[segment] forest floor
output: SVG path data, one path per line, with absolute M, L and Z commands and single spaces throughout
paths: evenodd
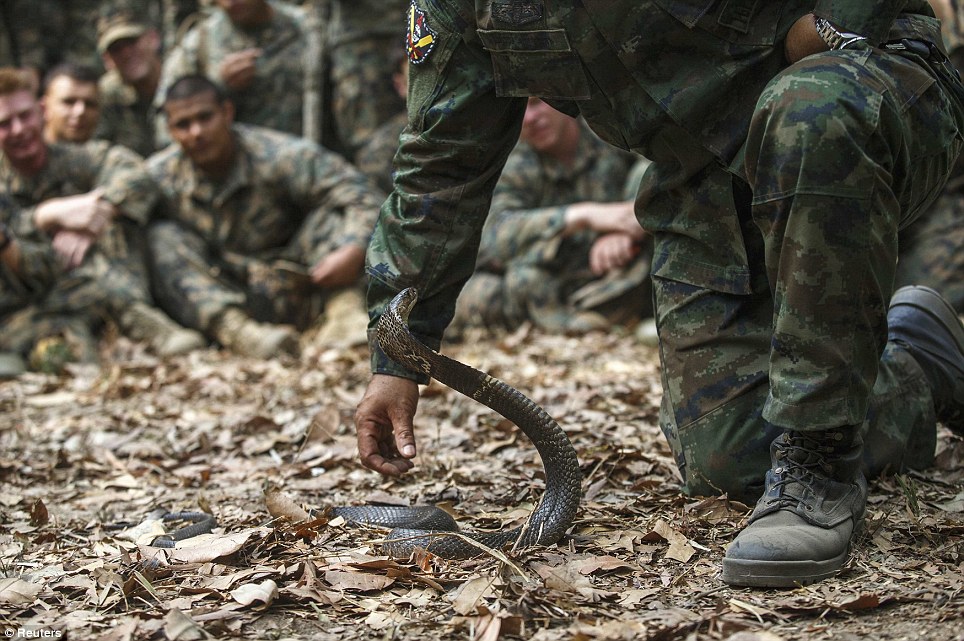
M 791 590 L 733 589 L 719 579 L 722 553 L 745 519 L 749 508 L 724 497 L 691 498 L 680 493 L 673 461 L 657 425 L 660 388 L 656 351 L 627 334 L 552 337 L 525 328 L 501 339 L 480 336 L 444 351 L 507 381 L 537 401 L 564 426 L 578 452 L 584 478 L 582 507 L 570 534 L 554 546 L 451 563 L 433 557 L 401 562 L 379 554 L 379 532 L 349 527 L 340 519 L 318 518 L 301 522 L 279 516 L 310 507 L 370 502 L 443 504 L 467 528 L 490 528 L 523 519 L 542 493 L 544 476 L 535 450 L 508 421 L 437 383 L 424 388 L 416 422 L 420 451 L 415 470 L 399 481 L 382 479 L 357 464 L 352 414 L 368 379 L 368 349 L 305 350 L 300 359 L 244 360 L 213 349 L 161 361 L 124 339 L 108 340 L 103 370 L 77 367 L 59 376 L 32 374 L 0 384 L 0 625 L 7 638 L 61 638 L 118 641 L 157 639 L 413 639 L 658 640 L 705 641 L 964 639 L 964 441 L 942 429 L 934 468 L 876 479 L 871 483 L 867 523 L 847 564 L 837 578 Z M 214 532 L 183 541 L 174 549 L 152 548 L 148 516 L 154 509 L 210 511 L 219 521 Z

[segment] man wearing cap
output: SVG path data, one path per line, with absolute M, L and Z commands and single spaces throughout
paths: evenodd
M 216 0 L 217 9 L 188 32 L 165 58 L 155 104 L 159 113 L 168 87 L 181 77 L 193 74 L 204 75 L 221 86 L 236 108 L 236 117 L 239 122 L 270 128 L 300 136 L 303 132 L 305 69 L 307 38 L 302 27 L 306 19 L 304 11 L 299 7 L 275 0 Z M 156 122 L 156 133 L 159 143 L 169 143 L 165 119 L 161 115 Z
M 115 11 L 104 14 L 98 24 L 98 50 L 108 71 L 100 80 L 100 90 L 102 102 L 102 115 L 96 136 L 127 147 L 146 157 L 156 151 L 152 103 L 160 79 L 162 63 L 160 56 L 161 39 L 157 31 L 140 22 L 129 11 Z

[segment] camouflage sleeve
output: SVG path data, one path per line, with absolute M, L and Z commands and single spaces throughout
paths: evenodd
M 565 206 L 540 206 L 546 181 L 537 155 L 526 145 L 518 145 L 510 154 L 501 177 L 495 188 L 489 213 L 484 227 L 476 267 L 501 273 L 509 261 L 527 253 L 538 241 L 547 240 L 559 235 L 565 228 Z
M 380 207 L 385 198 L 362 173 L 336 153 L 328 151 L 308 141 L 304 141 L 294 152 L 290 158 L 291 166 L 290 178 L 292 195 L 305 210 L 315 210 L 322 209 L 341 217 L 340 232 L 329 246 L 357 245 L 363 248 L 367 246 Z M 312 263 L 320 259 L 321 255 L 309 256 Z M 318 219 L 309 215 L 307 220 Z
M 507 156 L 517 140 L 526 103 L 525 98 L 496 98 L 492 62 L 474 33 L 474 4 L 465 0 L 417 0 L 410 7 L 409 30 L 418 29 L 410 41 L 409 125 L 401 136 L 392 194 L 382 208 L 366 258 L 370 277 L 368 300 L 372 328 L 390 299 L 401 289 L 414 286 L 420 294 L 409 320 L 413 333 L 434 349 L 439 347 L 444 329 L 451 320 L 459 291 L 473 271 L 482 229 L 493 191 Z M 373 372 L 419 378 L 389 360 L 371 339 Z
M 104 189 L 104 199 L 117 207 L 121 214 L 141 224 L 146 224 L 158 198 L 158 189 L 156 184 L 148 173 L 143 160 L 134 152 L 122 146 L 112 146 L 108 152 L 96 180 L 97 187 Z
M 813 13 L 828 20 L 842 31 L 856 33 L 867 37 L 872 44 L 880 44 L 885 40 L 891 25 L 900 12 L 906 9 L 916 9 L 918 4 L 925 5 L 927 3 L 910 0 L 878 0 L 869 2 L 865 0 L 818 0 Z

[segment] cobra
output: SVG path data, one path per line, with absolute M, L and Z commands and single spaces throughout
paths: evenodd
M 485 548 L 501 549 L 511 543 L 517 549 L 538 545 L 549 545 L 558 541 L 571 526 L 579 508 L 582 477 L 575 450 L 566 434 L 545 410 L 515 388 L 481 371 L 438 353 L 421 343 L 410 331 L 407 319 L 419 296 L 414 287 L 400 292 L 391 302 L 377 324 L 375 335 L 379 346 L 389 357 L 411 369 L 425 374 L 494 410 L 513 423 L 531 440 L 541 457 L 545 472 L 546 489 L 537 506 L 521 527 L 488 532 L 470 531 L 458 532 L 458 524 L 445 511 L 433 506 L 406 507 L 386 506 L 349 506 L 332 508 L 331 512 L 353 523 L 392 528 L 383 546 L 384 552 L 396 558 L 408 558 L 419 547 L 446 559 L 464 559 L 481 555 Z

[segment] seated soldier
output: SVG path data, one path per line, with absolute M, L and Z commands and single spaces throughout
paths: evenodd
M 169 133 L 176 143 L 148 159 L 148 170 L 160 186 L 162 195 L 157 219 L 148 230 L 155 288 L 161 304 L 184 325 L 201 330 L 235 352 L 258 359 L 296 350 L 299 336 L 296 330 L 308 327 L 323 304 L 330 306 L 337 292 L 353 292 L 357 314 L 363 314 L 364 304 L 359 289 L 367 243 L 383 196 L 373 191 L 365 177 L 341 157 L 305 139 L 267 129 L 234 123 L 234 106 L 217 85 L 202 75 L 191 75 L 175 81 L 167 92 L 163 107 Z M 360 331 L 364 331 L 368 316 L 362 316 Z
M 48 143 L 65 142 L 82 143 L 91 139 L 99 122 L 100 104 L 98 85 L 99 73 L 92 68 L 67 62 L 54 67 L 44 76 L 42 102 L 45 117 L 44 138 Z
M 151 305 L 142 250 L 143 224 L 156 198 L 156 188 L 144 168 L 142 160 L 131 151 L 98 140 L 79 144 L 47 143 L 42 139 L 43 109 L 33 93 L 31 84 L 21 71 L 9 68 L 0 70 L 0 190 L 23 212 L 18 218 L 15 233 L 24 240 L 50 243 L 73 277 L 94 279 L 103 290 L 107 303 L 101 313 L 114 319 L 123 332 L 135 339 L 147 341 L 161 355 L 178 354 L 201 346 L 205 343 L 201 334 L 184 329 Z
M 102 116 L 95 136 L 127 147 L 146 157 L 160 148 L 155 144 L 155 115 L 153 100 L 159 84 L 162 64 L 160 51 L 161 38 L 158 32 L 140 20 L 127 8 L 108 5 L 103 11 L 98 23 L 98 48 L 107 71 L 100 79 L 99 87 L 102 100 Z
M 626 182 L 634 158 L 607 145 L 580 121 L 557 111 L 538 98 L 529 98 L 519 143 L 510 155 L 495 191 L 482 239 L 475 272 L 461 292 L 450 332 L 477 325 L 511 330 L 527 320 L 548 331 L 583 332 L 607 327 L 613 323 L 630 323 L 649 315 L 649 295 L 640 290 L 649 287 L 648 270 L 651 252 L 646 249 L 645 234 L 635 218 L 632 200 L 625 200 Z
M 104 290 L 92 278 L 66 272 L 51 244 L 19 238 L 13 232 L 20 212 L 6 196 L 0 196 L 0 379 L 12 378 L 26 371 L 25 356 L 38 369 L 57 372 L 67 360 L 96 362 L 94 332 L 102 322 L 101 314 L 107 303 Z

